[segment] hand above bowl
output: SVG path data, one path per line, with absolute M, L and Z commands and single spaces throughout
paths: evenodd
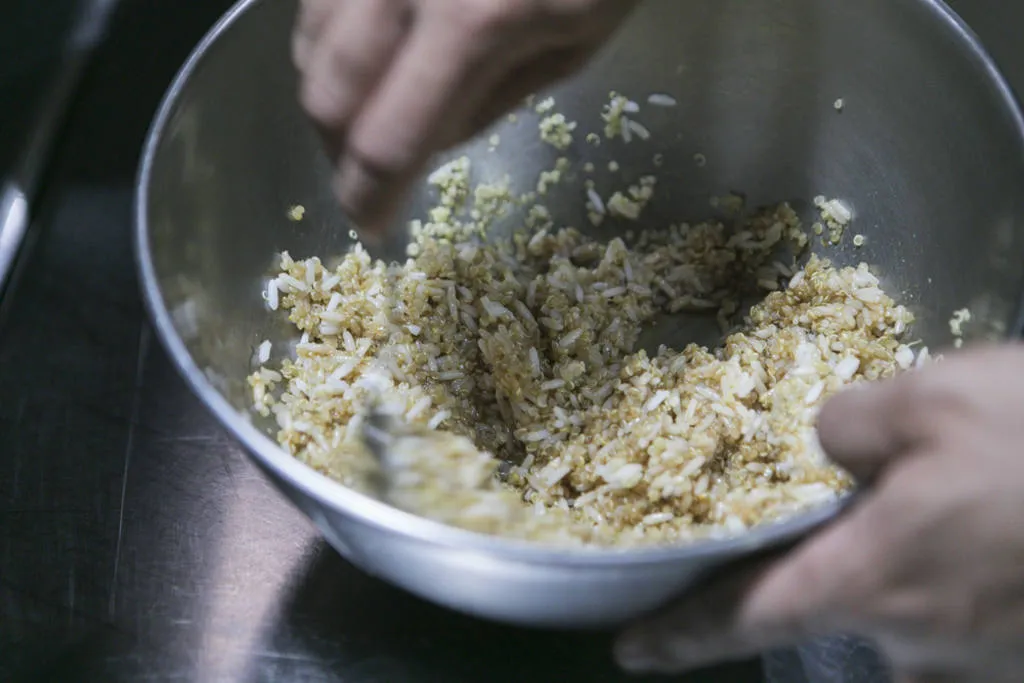
M 321 131 L 336 168 L 335 191 L 345 211 L 362 229 L 364 241 L 371 241 L 389 225 L 415 180 L 433 154 L 470 138 L 530 94 L 577 70 L 605 41 L 635 5 L 635 0 L 432 0 L 303 0 L 293 39 L 293 56 L 300 75 L 302 105 Z

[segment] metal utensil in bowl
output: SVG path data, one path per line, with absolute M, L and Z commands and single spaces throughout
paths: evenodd
M 1003 339 L 1017 324 L 1024 268 L 1024 125 L 1015 98 L 970 31 L 940 2 L 925 0 L 686 0 L 649 0 L 586 72 L 553 90 L 560 110 L 584 129 L 596 130 L 610 89 L 642 100 L 649 93 L 671 93 L 679 107 L 644 112 L 653 139 L 647 145 L 574 145 L 571 159 L 604 168 L 612 158 L 624 169 L 646 168 L 655 152 L 663 154 L 659 186 L 671 188 L 650 211 L 675 218 L 707 216 L 709 196 L 739 189 L 755 204 L 825 195 L 842 197 L 855 211 L 855 230 L 868 238 L 860 250 L 849 244 L 827 254 L 842 265 L 867 260 L 919 318 L 914 332 L 935 346 L 950 342 L 947 322 L 953 310 L 968 306 L 974 314 L 969 334 L 976 339 Z M 792 542 L 837 514 L 841 502 L 734 538 L 678 547 L 637 550 L 558 550 L 463 532 L 406 514 L 333 482 L 285 454 L 271 438 L 273 426 L 252 414 L 245 378 L 252 371 L 253 349 L 264 338 L 283 349 L 294 337 L 288 322 L 266 310 L 260 295 L 278 252 L 327 256 L 347 250 L 349 227 L 334 205 L 328 163 L 295 100 L 296 78 L 289 61 L 288 38 L 295 1 L 243 0 L 209 33 L 171 86 L 150 133 L 137 185 L 137 251 L 144 294 L 160 337 L 194 390 L 288 498 L 303 510 L 342 554 L 367 571 L 437 603 L 476 615 L 521 624 L 576 627 L 610 625 L 652 610 L 721 565 Z M 509 173 L 518 187 L 529 187 L 559 154 L 539 142 L 535 122 L 500 123 L 501 151 L 489 153 L 486 138 L 456 152 L 470 156 L 481 182 Z M 292 223 L 284 218 L 292 204 L 304 205 L 306 219 Z M 428 197 L 425 185 L 408 215 L 421 214 Z M 585 226 L 584 217 L 567 210 L 565 223 Z M 698 152 L 709 161 L 702 167 L 693 162 Z

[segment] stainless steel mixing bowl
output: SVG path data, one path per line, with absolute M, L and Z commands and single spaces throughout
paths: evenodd
M 968 333 L 974 339 L 1001 338 L 1015 328 L 1024 267 L 1024 126 L 1012 94 L 969 30 L 939 2 L 918 0 L 649 0 L 587 71 L 554 91 L 561 111 L 581 125 L 571 157 L 604 168 L 612 158 L 635 175 L 650 171 L 654 153 L 664 154 L 655 214 L 699 218 L 709 214 L 709 196 L 739 189 L 755 203 L 829 195 L 846 199 L 856 212 L 855 231 L 867 236 L 867 246 L 829 251 L 838 262 L 869 261 L 921 318 L 916 332 L 935 346 L 950 342 L 947 321 L 955 308 L 970 307 L 975 316 Z M 295 0 L 243 0 L 209 33 L 170 88 L 148 140 L 138 181 L 137 246 L 142 284 L 159 335 L 187 381 L 285 495 L 308 515 L 337 550 L 358 566 L 427 599 L 473 614 L 520 624 L 579 627 L 615 624 L 656 607 L 721 565 L 793 540 L 837 514 L 837 505 L 732 540 L 644 551 L 556 551 L 466 533 L 410 516 L 341 487 L 284 454 L 269 435 L 272 427 L 250 415 L 245 382 L 259 340 L 289 341 L 293 332 L 280 316 L 268 313 L 260 296 L 277 252 L 286 249 L 299 256 L 342 254 L 350 231 L 329 194 L 329 166 L 295 101 L 296 83 L 287 47 Z M 518 124 L 502 123 L 500 152 L 488 152 L 486 139 L 466 147 L 481 180 L 509 173 L 521 189 L 532 185 L 558 154 L 538 141 L 535 120 L 525 115 Z M 681 103 L 674 109 L 645 108 L 641 118 L 654 135 L 649 143 L 586 145 L 582 133 L 600 129 L 599 111 L 612 88 L 642 102 L 649 93 L 670 93 Z M 285 215 L 295 203 L 306 206 L 306 220 L 292 224 Z M 564 219 L 582 225 L 577 209 L 565 208 Z M 693 163 L 696 152 L 707 156 L 706 167 Z M 426 189 L 409 212 L 424 208 Z

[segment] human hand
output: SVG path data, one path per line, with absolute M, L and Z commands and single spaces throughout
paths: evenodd
M 386 228 L 408 189 L 432 154 L 471 137 L 533 92 L 580 68 L 636 4 L 636 0 L 302 0 L 293 42 L 293 55 L 301 78 L 301 104 L 320 129 L 336 167 L 335 191 L 344 209 L 370 237 Z
M 904 681 L 1024 681 L 1024 348 L 1018 346 L 964 353 L 890 381 L 840 394 L 825 406 L 818 422 L 822 444 L 831 457 L 861 479 L 874 476 L 874 485 L 850 513 L 785 556 L 743 576 L 734 576 L 622 635 L 615 648 L 618 661 L 630 671 L 675 672 L 751 655 L 819 635 L 849 633 L 872 638 Z

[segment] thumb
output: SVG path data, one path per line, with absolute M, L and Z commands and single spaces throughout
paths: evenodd
M 621 667 L 636 673 L 676 673 L 749 656 L 765 650 L 789 646 L 814 635 L 855 627 L 866 596 L 872 595 L 880 575 L 871 568 L 883 566 L 878 550 L 878 513 L 867 497 L 864 503 L 852 509 L 849 514 L 782 557 L 723 577 L 685 598 L 679 604 L 628 629 L 616 642 L 615 656 Z
M 818 434 L 823 449 L 831 459 L 861 481 L 870 480 L 895 459 L 909 451 L 915 444 L 913 387 L 919 373 L 911 373 L 874 384 L 857 385 L 837 395 L 825 404 L 818 419 Z

